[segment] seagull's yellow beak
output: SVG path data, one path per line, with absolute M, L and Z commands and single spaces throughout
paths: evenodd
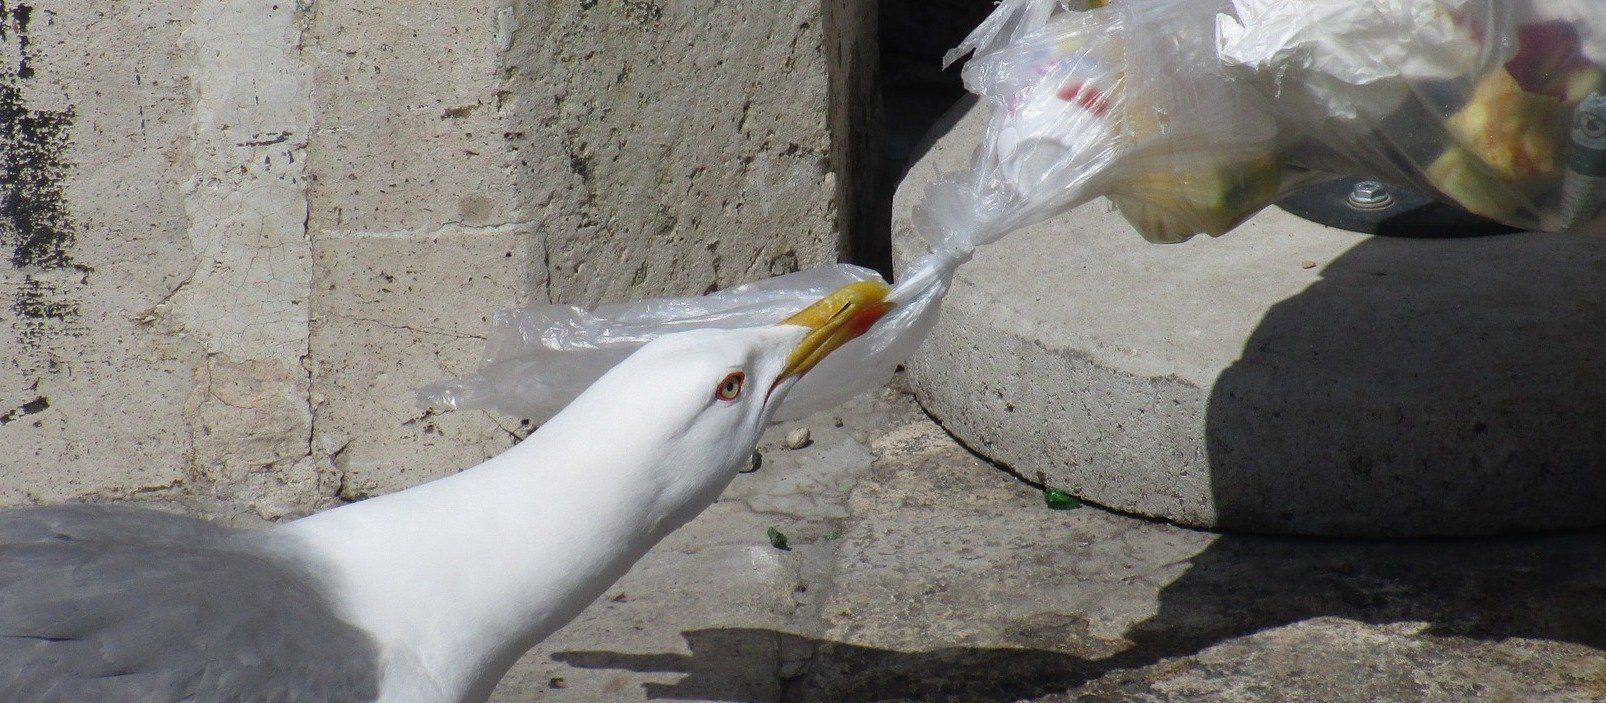
M 779 324 L 804 326 L 810 330 L 789 356 L 785 367 L 777 381 L 806 373 L 832 352 L 847 342 L 863 334 L 894 306 L 885 299 L 891 288 L 881 282 L 863 281 L 845 286 L 783 321 Z

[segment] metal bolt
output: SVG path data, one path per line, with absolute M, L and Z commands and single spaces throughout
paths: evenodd
M 1387 208 L 1394 204 L 1395 199 L 1388 191 L 1386 186 L 1380 182 L 1367 180 L 1357 183 L 1348 197 L 1347 202 L 1350 207 L 1363 210 L 1378 210 Z

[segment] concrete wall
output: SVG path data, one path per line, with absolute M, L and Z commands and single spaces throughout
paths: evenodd
M 474 413 L 430 417 L 413 407 L 414 386 L 473 367 L 492 311 L 533 299 L 587 304 L 669 293 L 693 293 L 837 259 L 846 157 L 832 148 L 831 119 L 866 89 L 829 59 L 843 36 L 827 29 L 825 4 L 545 0 L 167 1 L 0 0 L 0 302 L 0 331 L 10 352 L 0 374 L 0 504 L 143 497 L 245 504 L 268 518 L 398 488 L 467 466 L 506 447 L 520 430 L 516 420 Z
M 832 170 L 825 18 L 821 3 L 621 0 L 590 2 L 529 1 L 515 6 L 508 64 L 511 114 L 524 130 L 512 135 L 526 208 L 547 233 L 547 280 L 554 300 L 615 301 L 652 293 L 698 292 L 753 278 L 784 273 L 837 256 L 834 203 L 838 179 Z

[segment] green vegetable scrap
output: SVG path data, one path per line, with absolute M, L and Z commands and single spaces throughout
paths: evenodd
M 1045 488 L 1043 492 L 1044 502 L 1049 509 L 1056 510 L 1071 510 L 1081 507 L 1081 503 L 1074 497 L 1068 493 L 1062 490 L 1054 488 Z
M 787 536 L 772 525 L 767 530 L 768 539 L 771 545 L 778 550 L 787 551 L 790 549 Z

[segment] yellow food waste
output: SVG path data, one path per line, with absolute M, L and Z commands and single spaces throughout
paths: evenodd
M 1282 169 L 1274 158 L 1267 157 L 1247 162 L 1172 171 L 1153 171 L 1136 176 L 1111 189 L 1107 196 L 1129 222 L 1148 240 L 1163 243 L 1181 242 L 1199 233 L 1220 236 L 1238 225 L 1249 216 L 1271 204 L 1278 195 Z
M 1508 71 L 1501 69 L 1490 72 L 1480 81 L 1467 105 L 1448 120 L 1447 125 L 1457 145 L 1489 166 L 1499 178 L 1514 182 L 1556 177 L 1557 172 L 1556 152 L 1560 134 L 1558 118 L 1564 108 L 1561 100 L 1523 90 Z
M 1482 77 L 1466 105 L 1446 121 L 1454 143 L 1425 171 L 1428 181 L 1467 210 L 1497 220 L 1510 219 L 1539 192 L 1556 187 L 1560 178 L 1558 155 L 1565 141 L 1567 119 L 1573 105 L 1602 83 L 1602 72 L 1594 66 L 1576 71 L 1564 81 L 1565 97 L 1559 98 L 1524 90 L 1506 69 L 1497 69 Z

